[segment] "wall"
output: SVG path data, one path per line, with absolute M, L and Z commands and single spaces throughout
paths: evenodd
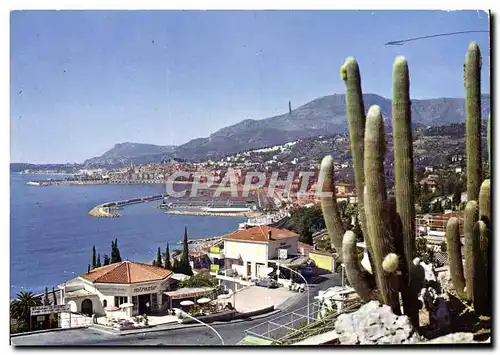
M 237 241 L 224 240 L 224 253 L 226 258 L 235 259 L 239 259 L 240 255 L 243 261 L 249 261 L 263 263 L 267 263 L 267 244 L 263 243 L 247 242 L 241 241 Z
M 294 237 L 290 238 L 287 238 L 283 240 L 269 242 L 269 251 L 268 258 L 271 259 L 277 259 L 279 251 L 278 250 L 282 248 L 287 249 L 288 253 L 288 255 L 297 255 L 298 253 L 297 247 L 298 237 Z
M 334 272 L 334 267 L 333 256 L 331 255 L 326 255 L 322 253 L 321 254 L 314 251 L 309 252 L 309 258 L 313 260 L 318 268 L 319 268 L 333 272 Z

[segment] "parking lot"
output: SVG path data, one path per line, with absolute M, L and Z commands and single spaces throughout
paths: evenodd
M 297 293 L 282 287 L 274 289 L 256 286 L 252 286 L 237 292 L 230 297 L 222 301 L 231 302 L 236 309 L 241 312 L 249 312 L 268 307 L 272 305 L 276 308 L 290 298 L 297 295 Z

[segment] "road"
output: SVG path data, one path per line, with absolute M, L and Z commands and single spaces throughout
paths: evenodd
M 80 329 L 43 333 L 11 338 L 13 345 L 21 346 L 26 345 L 49 346 L 54 345 L 77 346 L 148 346 L 193 345 L 208 346 L 221 345 L 220 339 L 207 327 L 201 326 L 181 329 L 167 329 L 158 331 L 118 336 L 105 334 L 91 329 Z M 277 317 L 280 313 L 258 319 L 246 321 L 237 321 L 228 323 L 212 325 L 222 337 L 226 345 L 235 345 L 245 337 L 245 330 L 252 327 Z M 319 284 L 310 287 L 310 298 L 311 304 L 319 290 L 341 284 L 340 276 L 335 274 Z M 297 295 L 294 303 L 283 311 L 286 313 L 305 307 L 307 303 L 307 297 L 305 292 Z

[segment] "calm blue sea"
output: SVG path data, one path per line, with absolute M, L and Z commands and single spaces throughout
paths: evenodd
M 36 293 L 43 292 L 46 286 L 50 288 L 64 281 L 87 271 L 87 266 L 91 261 L 91 249 L 94 244 L 102 259 L 104 254 L 110 255 L 112 239 L 118 238 L 118 244 L 122 258 L 142 262 L 148 262 L 156 258 L 158 245 L 164 251 L 169 241 L 171 251 L 179 248 L 178 241 L 182 239 L 185 225 L 190 239 L 221 235 L 235 230 L 244 219 L 237 217 L 219 217 L 167 215 L 158 208 L 160 201 L 127 206 L 118 212 L 122 217 L 109 219 L 101 219 L 89 216 L 88 211 L 99 203 L 163 193 L 165 188 L 161 185 L 102 185 L 34 187 L 26 185 L 26 181 L 61 177 L 37 175 L 36 176 L 11 174 L 11 260 L 11 297 L 21 290 L 27 289 Z

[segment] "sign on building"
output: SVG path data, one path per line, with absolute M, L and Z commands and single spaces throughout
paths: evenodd
M 287 259 L 287 249 L 280 249 L 278 250 L 279 254 L 278 255 L 279 259 L 283 259 L 281 260 Z
M 220 266 L 216 264 L 211 264 L 210 267 L 210 271 L 215 272 L 219 270 L 220 268 Z
M 55 313 L 68 312 L 70 311 L 70 306 L 68 305 L 50 305 L 46 306 L 43 306 L 31 307 L 31 315 L 33 316 L 37 315 L 42 315 Z

